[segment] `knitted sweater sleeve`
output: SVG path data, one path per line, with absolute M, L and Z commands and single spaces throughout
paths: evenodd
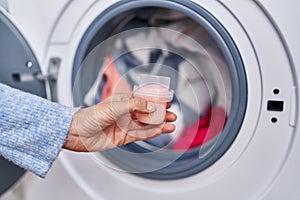
M 68 132 L 74 112 L 72 108 L 63 106 L 59 104 L 51 102 L 43 98 L 14 89 L 0 83 L 0 155 L 25 169 L 33 172 L 44 178 L 55 159 L 58 155 L 62 147 Z

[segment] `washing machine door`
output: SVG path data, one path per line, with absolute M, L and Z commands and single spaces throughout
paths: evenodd
M 24 37 L 13 21 L 9 17 L 5 11 L 0 10 L 0 72 L 0 82 L 8 85 L 12 87 L 16 88 L 38 95 L 42 97 L 46 97 L 45 83 L 42 81 L 38 81 L 36 77 L 41 73 L 39 65 L 33 51 Z M 24 175 L 25 171 L 12 163 L 1 157 L 0 158 L 0 197 L 7 191 Z
M 197 12 L 192 11 L 196 6 L 190 2 L 175 4 L 171 1 L 155 2 L 155 8 L 152 1 L 122 1 L 107 9 L 107 12 L 112 14 L 106 16 L 106 12 L 99 16 L 86 32 L 78 48 L 74 63 L 73 77 L 74 85 L 73 94 L 75 106 L 91 105 L 107 97 L 103 94 L 109 94 L 109 88 L 113 88 L 117 92 L 126 90 L 125 84 L 132 88 L 138 83 L 139 74 L 148 74 L 171 77 L 170 85 L 175 94 L 171 107 L 178 117 L 176 124 L 177 130 L 171 135 L 163 135 L 157 138 L 143 142 L 129 144 L 124 147 L 111 149 L 100 154 L 124 170 L 140 176 L 156 180 L 168 180 L 185 178 L 196 174 L 210 166 L 220 158 L 229 147 L 235 138 L 242 122 L 247 103 L 247 84 L 243 64 L 234 43 L 226 30 L 216 21 L 214 17 L 201 7 L 197 6 Z M 98 74 L 90 72 L 101 64 L 105 70 L 100 70 L 98 77 L 91 77 Z M 114 63 L 109 66 L 105 66 L 110 57 L 114 58 Z M 114 84 L 112 80 L 119 76 L 121 81 Z M 91 89 L 89 89 L 89 85 L 97 85 Z M 94 84 L 88 81 L 97 79 Z M 114 27 L 109 31 L 108 26 Z M 213 125 L 214 120 L 219 123 Z M 104 60 L 103 65 L 100 60 Z

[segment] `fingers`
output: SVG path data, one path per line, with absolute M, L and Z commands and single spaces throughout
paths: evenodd
M 131 130 L 127 132 L 127 135 L 126 140 L 124 143 L 126 144 L 132 142 L 140 141 L 143 140 L 147 140 L 158 136 L 165 133 L 170 133 L 174 131 L 175 129 L 175 125 L 171 124 L 165 124 L 161 127 L 153 127 L 146 129 Z
M 177 115 L 175 113 L 168 111 L 166 113 L 166 119 L 165 117 L 166 122 L 172 122 L 176 121 L 177 117 Z
M 154 127 L 154 128 L 145 129 L 131 130 L 127 132 L 128 137 L 127 137 L 129 141 L 126 141 L 126 143 L 137 141 L 150 139 L 151 138 L 159 136 L 162 132 L 162 128 L 158 127 Z
M 149 125 L 140 123 L 136 121 L 133 121 L 129 126 L 127 130 L 127 133 L 131 136 L 141 138 L 146 138 L 152 135 L 154 135 L 157 133 L 152 133 L 152 131 L 157 131 L 158 129 L 160 130 L 159 133 L 171 133 L 176 130 L 174 129 L 176 128 L 174 124 L 164 123 L 165 124 L 155 125 Z M 130 135 L 133 134 L 135 135 Z
M 174 124 L 165 124 L 162 129 L 162 133 L 170 133 L 174 132 L 176 127 L 175 126 Z
M 131 117 L 132 121 L 128 124 L 129 129 L 136 129 L 140 127 L 148 126 L 153 125 L 151 126 L 156 125 L 160 126 L 162 125 L 166 122 L 172 122 L 176 121 L 177 117 L 173 112 L 167 111 L 165 116 L 165 120 L 160 123 L 150 123 L 153 121 L 149 120 L 148 119 L 149 123 L 141 122 L 137 119 L 135 115 L 131 115 Z
M 132 94 L 113 94 L 110 99 L 112 107 L 116 112 L 118 114 L 125 114 L 130 112 L 147 113 L 151 113 L 155 111 L 156 109 L 155 103 L 147 102 L 147 100 L 140 97 L 133 97 Z M 167 109 L 171 107 L 171 103 L 169 102 L 168 102 L 166 107 Z
M 173 112 L 167 111 L 164 110 L 166 109 L 160 109 L 165 111 L 162 112 L 158 112 L 160 107 L 155 105 L 154 103 L 148 102 L 144 99 L 139 97 L 133 97 L 129 94 L 115 94 L 110 98 L 111 104 L 112 116 L 115 120 L 124 115 L 130 113 L 132 117 L 132 119 L 137 119 L 135 115 L 135 113 L 141 113 L 144 118 L 146 117 L 148 113 L 150 118 L 149 123 L 142 121 L 143 123 L 150 124 L 161 124 L 165 121 L 166 122 L 172 122 L 176 121 L 177 117 Z M 172 105 L 168 102 L 167 107 L 169 107 Z M 161 119 L 155 121 L 154 119 Z M 161 116 L 163 118 L 158 118 Z M 155 122 L 158 121 L 160 122 Z
M 171 104 L 172 103 L 168 102 L 166 107 L 167 109 L 171 107 Z

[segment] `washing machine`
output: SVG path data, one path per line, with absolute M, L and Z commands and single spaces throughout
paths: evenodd
M 299 11 L 299 3 L 294 0 L 278 2 L 263 1 L 199 0 L 153 0 L 53 1 L 46 3 L 34 0 L 22 3 L 12 0 L 8 2 L 11 7 L 10 13 L 18 25 L 9 27 L 32 53 L 33 58 L 20 59 L 20 64 L 13 64 L 5 73 L 12 85 L 37 94 L 65 105 L 80 107 L 92 105 L 107 97 L 105 95 L 132 89 L 141 73 L 170 76 L 174 97 L 171 108 L 178 116 L 175 133 L 164 135 L 148 141 L 132 143 L 125 146 L 102 152 L 90 153 L 75 153 L 63 150 L 45 180 L 30 174 L 24 183 L 24 199 L 169 199 L 299 199 L 300 195 L 298 190 L 300 159 L 297 153 L 300 149 L 299 126 L 299 87 L 300 65 L 298 38 L 300 31 L 296 21 Z M 113 79 L 117 73 L 118 81 Z

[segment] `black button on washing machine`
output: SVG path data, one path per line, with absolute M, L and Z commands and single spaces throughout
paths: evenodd
M 270 111 L 281 111 L 279 112 L 283 111 L 284 103 L 284 101 L 273 100 L 269 100 L 267 104 L 267 110 Z

